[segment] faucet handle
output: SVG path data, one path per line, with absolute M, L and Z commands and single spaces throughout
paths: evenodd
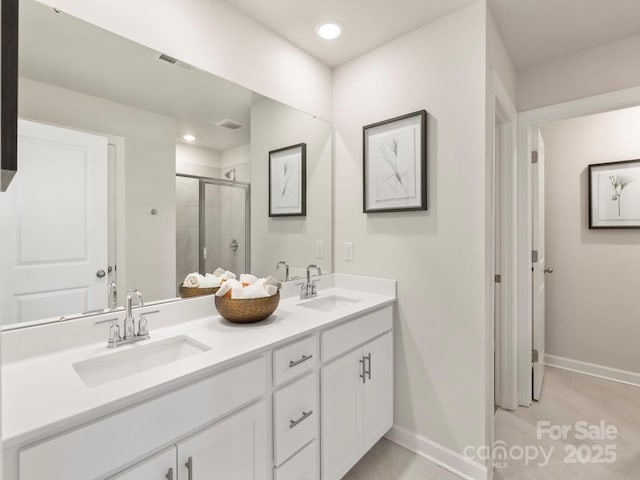
M 317 279 L 311 281 L 311 295 L 316 295 L 317 293 L 317 284 L 319 283 L 319 279 Z
M 117 318 L 108 319 L 102 320 L 95 322 L 95 325 L 107 323 L 111 323 L 110 330 L 109 329 L 108 347 L 111 348 L 116 347 L 120 339 L 120 328 L 118 323 L 119 319 Z
M 156 314 L 160 312 L 160 310 L 154 310 L 146 312 L 140 313 L 140 316 L 138 324 L 138 336 L 142 336 L 149 337 L 148 324 L 146 317 L 146 315 Z

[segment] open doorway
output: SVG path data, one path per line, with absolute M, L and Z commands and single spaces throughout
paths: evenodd
M 636 287 L 640 278 L 637 267 L 640 263 L 640 229 L 593 229 L 594 201 L 601 203 L 595 206 L 627 223 L 640 222 L 640 168 L 618 174 L 630 177 L 624 186 L 615 182 L 617 166 L 601 168 L 599 180 L 590 175 L 590 165 L 640 158 L 640 138 L 637 134 L 640 118 L 640 89 L 632 89 L 523 113 L 519 117 L 518 211 L 520 219 L 518 223 L 518 402 L 521 406 L 514 411 L 498 410 L 496 417 L 496 438 L 505 448 L 506 457 L 496 460 L 495 478 L 506 480 L 512 478 L 636 478 L 640 467 L 637 445 L 640 434 L 640 358 L 637 354 L 636 340 L 640 335 L 640 324 L 634 320 L 640 304 Z M 520 458 L 510 455 L 516 448 L 528 454 Z M 588 438 L 582 434 L 587 430 L 593 433 Z

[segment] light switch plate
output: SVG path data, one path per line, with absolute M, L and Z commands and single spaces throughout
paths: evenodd
M 316 258 L 319 259 L 323 259 L 324 257 L 324 242 L 322 241 L 316 241 Z
M 353 261 L 353 243 L 351 242 L 344 242 L 344 257 L 345 261 Z

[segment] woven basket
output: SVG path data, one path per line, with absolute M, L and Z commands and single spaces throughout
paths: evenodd
M 202 288 L 186 287 L 180 284 L 179 291 L 180 297 L 183 298 L 197 297 L 198 296 L 215 294 L 218 291 L 219 287 L 209 288 Z
M 261 321 L 267 318 L 277 309 L 280 298 L 279 292 L 270 297 L 253 299 L 233 299 L 228 296 L 221 297 L 215 296 L 215 305 L 220 315 L 227 320 L 234 323 L 252 323 Z

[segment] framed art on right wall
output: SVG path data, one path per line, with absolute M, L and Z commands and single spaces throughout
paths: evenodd
M 589 229 L 608 228 L 640 228 L 640 159 L 589 165 L 588 169 L 589 187 Z
M 423 110 L 362 127 L 363 128 L 363 213 L 411 211 L 427 209 L 427 112 Z

